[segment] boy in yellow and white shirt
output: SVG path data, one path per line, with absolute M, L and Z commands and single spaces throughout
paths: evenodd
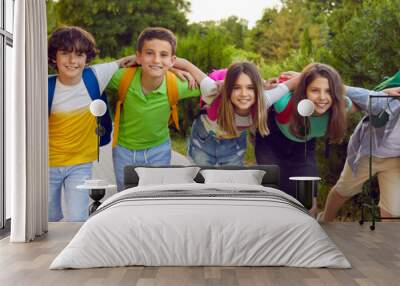
M 49 212 L 49 221 L 58 221 L 63 218 L 67 221 L 85 221 L 88 216 L 88 191 L 76 188 L 78 184 L 83 184 L 84 180 L 91 178 L 92 170 L 92 163 L 97 157 L 96 119 L 90 112 L 89 107 L 92 100 L 83 80 L 82 75 L 84 68 L 95 56 L 97 52 L 93 35 L 78 27 L 63 27 L 56 30 L 51 36 L 48 46 L 48 56 L 49 64 L 55 67 L 58 73 L 55 86 L 53 99 L 49 112 L 49 196 L 48 204 Z M 114 74 L 118 69 L 123 59 L 119 61 L 96 65 L 91 67 L 97 79 L 101 94 Z M 64 187 L 66 213 L 64 215 L 61 206 L 61 188 Z

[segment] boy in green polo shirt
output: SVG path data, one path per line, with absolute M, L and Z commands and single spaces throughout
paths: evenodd
M 168 125 L 170 114 L 170 107 L 167 94 L 165 75 L 168 69 L 172 67 L 176 60 L 176 38 L 170 30 L 163 28 L 146 28 L 138 37 L 136 52 L 136 62 L 140 65 L 137 69 L 133 79 L 128 88 L 120 116 L 117 143 L 113 149 L 113 159 L 118 191 L 123 190 L 123 170 L 126 165 L 138 164 L 159 165 L 169 165 L 171 158 L 171 146 Z M 196 96 L 200 96 L 200 88 L 190 89 L 187 82 L 177 79 L 178 95 L 180 99 Z M 114 75 L 107 88 L 118 90 L 123 74 L 123 69 L 119 69 Z M 207 81 L 203 80 L 200 84 L 201 88 Z

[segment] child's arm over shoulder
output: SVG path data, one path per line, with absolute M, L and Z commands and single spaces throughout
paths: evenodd
M 216 82 L 208 77 L 206 77 L 201 80 L 200 85 L 200 89 L 199 87 L 193 88 L 190 87 L 188 81 L 177 78 L 177 82 L 178 92 L 179 99 L 182 99 L 192 97 L 197 97 L 201 95 L 203 98 L 206 97 L 211 97 L 215 95 L 218 95 L 217 90 L 217 86 Z
M 177 57 L 174 67 L 188 72 L 194 77 L 198 84 L 199 83 L 200 85 L 201 81 L 208 76 L 196 66 L 194 64 L 187 60 L 186 59 Z
M 352 101 L 353 105 L 357 106 L 359 110 L 364 111 L 368 111 L 369 99 L 369 95 L 379 96 L 380 95 L 385 95 L 387 94 L 382 91 L 374 91 L 358 87 L 346 86 L 345 85 L 346 91 L 346 96 Z M 379 112 L 386 107 L 387 100 L 386 98 L 382 98 L 382 100 L 378 99 L 379 98 L 375 98 L 371 100 L 372 106 L 371 104 L 372 111 L 374 114 Z
M 264 90 L 264 100 L 267 108 L 270 107 L 276 103 L 285 95 L 289 93 L 289 91 L 293 91 L 297 86 L 299 81 L 300 76 L 299 75 L 295 75 L 290 79 L 286 81 L 283 83 L 278 84 L 275 88 L 267 90 Z
M 176 62 L 174 67 L 179 69 L 184 70 L 190 73 L 200 85 L 200 89 L 190 90 L 187 82 L 181 82 L 180 87 L 180 91 L 184 91 L 180 94 L 180 98 L 195 96 L 199 96 L 200 94 L 204 97 L 217 95 L 218 87 L 217 89 L 217 84 L 196 66 L 189 61 L 185 59 L 181 58 L 177 58 Z
M 289 89 L 286 84 L 280 83 L 275 88 L 267 90 L 264 90 L 263 95 L 265 104 L 267 108 L 271 107 L 274 104 L 280 100 L 285 94 L 289 93 Z
M 127 56 L 114 61 L 106 64 L 107 65 L 108 64 L 112 65 L 114 70 L 113 71 L 105 86 L 109 89 L 114 90 L 118 90 L 120 81 L 123 73 L 124 67 L 130 67 L 135 66 L 137 65 L 136 60 L 136 56 L 134 55 L 130 55 L 132 56 Z
M 201 87 L 200 85 L 201 91 L 201 96 L 202 100 L 208 105 L 211 105 L 214 100 L 221 94 L 223 85 L 223 81 L 215 81 L 209 77 L 206 77 L 202 82 Z
M 98 64 L 91 66 L 95 73 L 99 84 L 100 92 L 102 93 L 109 83 L 114 74 L 118 69 L 119 68 L 118 63 L 114 61 L 115 62 L 113 62 Z
M 130 67 L 137 66 L 138 64 L 136 61 L 136 55 L 133 55 L 129 56 L 123 57 L 117 60 L 116 61 L 120 68 L 126 67 Z
M 173 68 L 169 68 L 169 71 L 173 72 L 177 77 L 183 81 L 188 81 L 188 84 L 190 89 L 197 88 L 198 86 L 198 85 L 194 77 L 188 72 L 180 69 L 175 68 L 171 67 Z
M 399 97 L 400 99 L 400 87 L 391 87 L 393 88 L 389 88 L 382 90 L 383 92 L 389 95 Z

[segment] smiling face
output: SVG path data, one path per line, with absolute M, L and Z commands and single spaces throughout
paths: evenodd
M 331 92 L 328 79 L 324 77 L 318 76 L 307 86 L 306 91 L 307 98 L 313 102 L 315 109 L 314 115 L 320 116 L 330 109 L 329 108 L 332 106 L 332 99 Z
M 346 117 L 345 96 L 345 88 L 339 74 L 335 69 L 328 65 L 319 63 L 312 63 L 305 67 L 301 73 L 299 82 L 293 94 L 293 100 L 294 106 L 298 106 L 301 101 L 306 98 L 312 101 L 315 107 L 313 115 L 318 116 L 325 114 L 329 117 L 329 120 L 325 136 L 332 143 L 341 143 L 346 133 L 347 121 Z M 306 123 L 303 117 L 299 113 L 297 108 L 291 108 L 291 118 L 289 122 L 289 131 L 295 136 L 300 139 L 304 139 L 306 127 Z
M 245 73 L 241 73 L 236 80 L 232 90 L 231 97 L 232 104 L 234 105 L 235 111 L 237 113 L 240 115 L 249 115 L 252 105 L 255 103 L 256 99 L 255 91 L 255 87 L 249 76 Z
M 175 62 L 176 56 L 172 54 L 172 49 L 171 45 L 168 41 L 156 39 L 145 40 L 141 51 L 137 51 L 136 56 L 136 60 L 140 65 L 141 63 L 143 75 L 148 76 L 152 78 L 163 78 L 168 69 L 172 67 Z
M 68 51 L 58 50 L 56 53 L 56 67 L 59 75 L 58 76 L 61 83 L 68 85 L 73 85 L 79 83 L 82 77 L 82 73 L 84 68 L 85 68 L 87 57 L 85 53 L 77 52 L 73 51 L 69 52 Z

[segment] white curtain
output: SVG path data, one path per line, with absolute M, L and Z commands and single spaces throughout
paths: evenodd
M 47 107 L 47 36 L 46 5 L 45 0 L 16 0 L 15 4 L 14 31 L 14 55 L 13 83 L 12 93 L 6 97 L 6 178 L 6 187 L 11 189 L 11 231 L 10 242 L 28 242 L 43 234 L 48 229 L 47 206 L 48 180 Z

